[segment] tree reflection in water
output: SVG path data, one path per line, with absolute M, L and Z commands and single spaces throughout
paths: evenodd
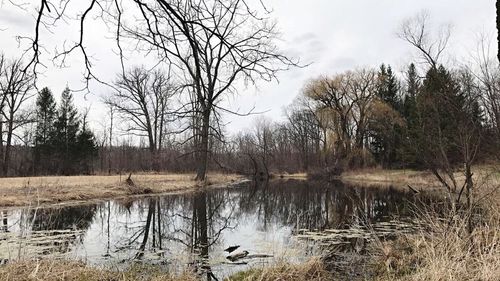
M 0 246 L 1 259 L 14 259 L 27 258 L 34 256 L 54 255 L 58 256 L 70 252 L 74 246 L 83 242 L 85 232 L 92 223 L 96 209 L 96 205 L 84 205 L 82 206 L 72 206 L 61 208 L 49 208 L 41 209 L 25 208 L 14 212 L 6 211 L 2 211 L 2 231 L 0 231 L 0 239 L 2 242 Z M 11 213 L 9 221 L 9 212 Z
M 128 218 L 122 225 L 124 235 L 119 240 L 119 244 L 114 251 L 127 251 L 131 249 L 137 249 L 135 255 L 130 259 L 149 259 L 157 257 L 165 257 L 164 263 L 173 257 L 165 255 L 166 251 L 177 256 L 178 247 L 165 249 L 164 241 L 183 245 L 192 254 L 187 262 L 193 269 L 201 274 L 206 274 L 208 279 L 215 277 L 211 271 L 209 252 L 211 246 L 217 243 L 225 229 L 232 228 L 231 222 L 233 218 L 233 204 L 228 201 L 227 190 L 218 192 L 212 192 L 200 191 L 190 194 L 168 196 L 161 198 L 151 198 L 143 200 L 137 202 L 137 211 L 132 207 L 127 208 L 126 214 L 137 212 L 142 214 L 138 220 Z
M 382 188 L 355 186 L 350 186 L 337 182 L 333 183 L 290 180 L 288 181 L 277 181 L 254 183 L 247 192 L 231 191 L 240 193 L 239 200 L 239 211 L 235 216 L 239 219 L 246 215 L 257 214 L 260 229 L 265 232 L 268 225 L 274 225 L 278 224 L 292 226 L 297 229 L 317 229 L 336 228 L 345 229 L 362 220 L 367 223 L 387 220 L 394 216 L 410 216 L 409 203 L 415 203 L 415 199 L 410 192 L 394 188 Z
M 25 211 L 19 210 L 2 214 L 2 226 L 0 235 L 8 235 L 2 244 L 7 243 L 16 235 L 27 230 L 33 232 L 74 230 L 75 235 L 62 244 L 43 247 L 47 254 L 55 252 L 72 252 L 78 258 L 84 258 L 91 262 L 100 264 L 107 261 L 129 262 L 135 260 L 152 263 L 168 264 L 170 268 L 180 269 L 188 265 L 201 274 L 206 275 L 208 279 L 215 278 L 212 271 L 219 272 L 224 258 L 223 248 L 233 244 L 242 244 L 242 250 L 260 251 L 266 253 L 269 249 L 255 244 L 257 239 L 267 239 L 271 236 L 276 237 L 277 241 L 261 241 L 271 243 L 276 247 L 291 248 L 291 236 L 299 230 L 349 229 L 355 225 L 387 221 L 393 217 L 404 218 L 411 216 L 409 205 L 416 203 L 415 196 L 409 192 L 393 188 L 380 188 L 345 185 L 339 182 L 331 183 L 291 180 L 267 181 L 245 183 L 233 188 L 200 190 L 196 192 L 138 199 L 113 201 L 100 204 Z M 418 200 L 428 200 L 421 196 Z M 13 236 L 5 231 L 13 231 Z M 44 235 L 51 236 L 53 232 Z

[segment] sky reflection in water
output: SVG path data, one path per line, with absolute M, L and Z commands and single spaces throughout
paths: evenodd
M 348 245 L 352 238 L 363 237 L 360 230 L 369 223 L 378 231 L 389 233 L 398 227 L 400 221 L 412 221 L 409 208 L 415 199 L 412 194 L 397 189 L 354 186 L 347 186 L 339 182 L 329 183 L 289 180 L 288 181 L 250 182 L 229 188 L 130 200 L 119 200 L 87 205 L 39 209 L 23 209 L 3 211 L 0 226 L 0 259 L 12 259 L 43 256 L 75 258 L 99 265 L 114 264 L 128 264 L 133 261 L 164 264 L 170 269 L 180 270 L 190 265 L 199 272 L 212 272 L 217 276 L 223 276 L 256 264 L 267 264 L 278 260 L 301 261 L 313 255 L 320 255 L 325 246 L 340 239 Z M 246 250 L 252 255 L 260 254 L 271 255 L 274 258 L 257 258 L 243 260 L 248 265 L 228 265 L 224 248 L 233 245 L 241 245 L 240 250 Z

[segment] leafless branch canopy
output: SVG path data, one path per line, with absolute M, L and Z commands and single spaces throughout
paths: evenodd
M 415 16 L 406 20 L 402 23 L 397 35 L 398 37 L 407 42 L 419 50 L 422 60 L 430 66 L 436 68 L 447 46 L 451 35 L 451 25 L 446 25 L 442 26 L 436 35 L 431 34 L 430 31 L 429 14 L 424 11 Z

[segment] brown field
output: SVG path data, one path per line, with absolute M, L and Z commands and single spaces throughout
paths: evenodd
M 127 196 L 145 194 L 154 194 L 193 189 L 198 187 L 207 186 L 218 186 L 236 181 L 243 180 L 242 176 L 231 174 L 209 174 L 206 182 L 202 183 L 193 180 L 195 176 L 194 174 L 170 174 L 166 175 L 158 174 L 138 174 L 131 177 L 134 183 L 133 187 L 126 183 L 127 175 L 95 176 L 64 176 L 30 177 L 0 178 L 0 207 L 52 204 L 56 203 L 82 201 L 87 201 L 95 199 L 106 199 Z

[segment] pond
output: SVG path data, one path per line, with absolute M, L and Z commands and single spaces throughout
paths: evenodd
M 0 234 L 0 260 L 7 261 L 22 258 L 35 258 L 42 257 L 78 259 L 96 265 L 126 266 L 136 262 L 164 265 L 169 270 L 178 271 L 189 267 L 201 274 L 219 278 L 250 267 L 271 264 L 278 261 L 299 262 L 322 254 L 326 246 L 341 245 L 343 250 L 355 249 L 360 245 L 359 241 L 369 241 L 372 236 L 386 236 L 398 231 L 413 231 L 416 226 L 410 210 L 416 199 L 411 192 L 394 188 L 381 188 L 346 185 L 340 182 L 331 183 L 296 180 L 276 180 L 269 182 L 247 182 L 228 187 L 195 192 L 110 201 L 83 205 L 12 209 L 1 211 Z M 240 246 L 235 252 L 248 251 L 248 256 L 234 262 L 229 261 L 224 249 L 235 244 Z

